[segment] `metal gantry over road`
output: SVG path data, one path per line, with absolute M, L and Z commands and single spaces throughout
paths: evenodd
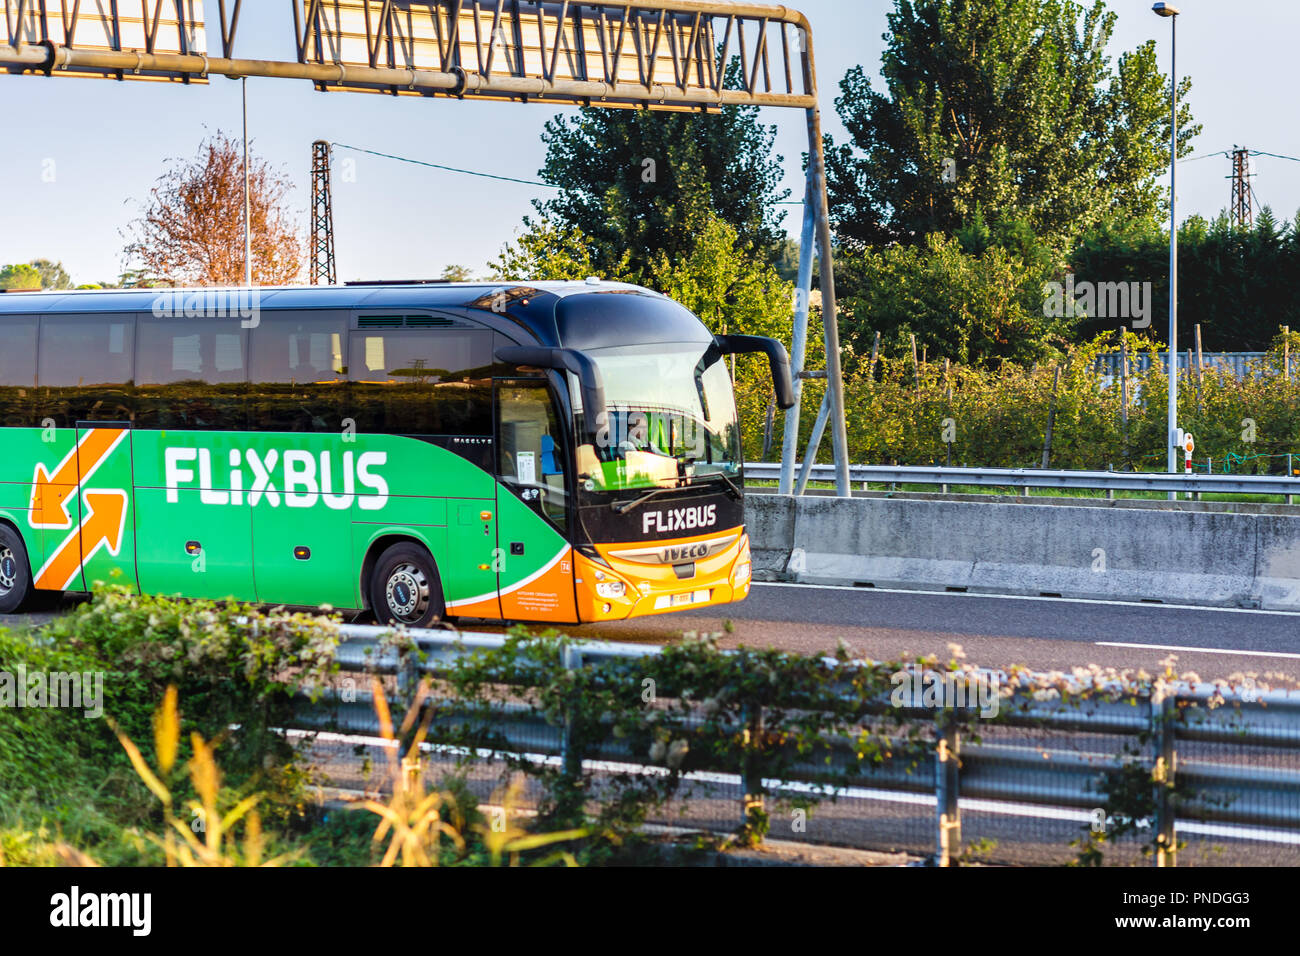
M 796 457 L 814 254 L 818 255 L 828 384 L 823 419 L 830 420 L 838 494 L 850 495 L 831 230 L 829 221 L 822 128 L 811 25 L 805 15 L 786 6 L 690 0 L 291 0 L 293 36 L 284 45 L 292 60 L 240 59 L 237 48 L 243 0 L 209 1 L 206 18 L 202 0 L 150 0 L 106 5 L 75 0 L 4 0 L 6 34 L 0 46 L 0 67 L 14 73 L 204 84 L 211 75 L 309 80 L 319 89 L 606 108 L 715 112 L 726 105 L 802 109 L 806 113 L 809 153 L 792 350 L 797 404 L 787 413 L 781 490 L 790 491 Z M 724 81 L 731 60 L 739 59 L 739 86 Z M 820 440 L 820 427 L 804 456 L 812 461 Z M 209 51 L 208 35 L 219 36 L 219 51 Z

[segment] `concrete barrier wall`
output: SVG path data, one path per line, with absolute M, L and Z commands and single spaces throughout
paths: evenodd
M 1113 509 L 1083 506 L 874 498 L 799 497 L 749 494 L 747 512 L 756 572 L 765 577 L 811 583 L 855 584 L 939 590 L 959 588 L 975 592 L 1021 594 L 1291 610 L 1300 610 L 1300 517 L 1165 509 Z

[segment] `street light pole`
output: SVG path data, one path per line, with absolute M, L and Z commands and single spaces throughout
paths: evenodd
M 1178 408 L 1177 331 L 1177 232 L 1176 209 L 1177 114 L 1176 20 L 1182 11 L 1166 2 L 1156 2 L 1151 9 L 1159 16 L 1169 18 L 1171 23 L 1171 131 L 1170 154 L 1170 233 L 1168 366 L 1167 469 L 1168 473 L 1177 473 L 1179 452 L 1177 429 Z M 1176 497 L 1176 493 L 1170 493 L 1171 500 Z
M 241 78 L 243 117 L 243 165 L 244 187 L 244 282 L 246 287 L 252 287 L 252 281 L 250 195 L 250 178 L 248 144 L 247 98 L 247 76 Z

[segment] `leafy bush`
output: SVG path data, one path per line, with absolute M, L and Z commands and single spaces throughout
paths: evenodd
M 107 587 L 69 614 L 36 631 L 0 630 L 0 673 L 73 673 L 102 678 L 102 709 L 131 739 L 153 740 L 154 709 L 169 685 L 177 685 L 185 702 L 180 760 L 189 760 L 192 733 L 221 744 L 229 794 L 267 791 L 265 810 L 279 823 L 301 819 L 303 772 L 289 743 L 270 729 L 288 718 L 293 692 L 320 686 L 333 670 L 336 635 L 331 617 L 258 610 L 253 606 L 135 595 L 120 587 Z M 86 709 L 0 707 L 0 847 L 10 859 L 50 862 L 48 839 L 59 835 L 111 861 L 162 862 L 154 848 L 125 832 L 148 821 L 158 811 L 104 720 L 87 718 Z M 178 799 L 188 799 L 188 785 L 181 780 Z
M 209 739 L 225 733 L 233 723 L 241 728 L 223 754 L 227 769 L 256 770 L 284 739 L 268 730 L 288 717 L 294 691 L 321 687 L 335 670 L 334 651 L 337 643 L 336 620 L 326 615 L 261 610 L 248 604 L 184 600 L 161 596 L 137 596 L 123 587 L 102 588 L 91 601 L 53 622 L 40 633 L 43 643 L 82 654 L 104 672 L 104 709 L 129 737 L 151 737 L 153 711 L 168 685 L 176 685 L 186 703 L 186 732 L 197 731 Z M 101 732 L 94 738 L 115 755 L 116 741 Z

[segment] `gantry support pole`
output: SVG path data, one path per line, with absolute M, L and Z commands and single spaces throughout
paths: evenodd
M 819 262 L 819 273 L 826 355 L 827 389 L 835 466 L 837 496 L 851 497 L 842 373 L 834 275 L 833 239 L 830 225 L 823 136 L 820 107 L 817 101 L 817 84 L 811 31 L 806 29 L 802 31 L 805 89 L 813 96 L 813 105 L 807 109 L 809 136 L 809 167 L 813 196 L 817 204 L 817 226 Z M 816 448 L 809 448 L 810 459 L 816 452 Z
M 807 330 L 809 314 L 814 250 L 817 204 L 815 200 L 811 166 L 807 175 L 800 246 L 800 254 L 794 304 L 795 308 L 791 355 L 795 405 L 786 411 L 781 470 L 778 492 L 784 496 L 792 493 L 794 467 L 797 459 L 803 385 L 806 360 Z

